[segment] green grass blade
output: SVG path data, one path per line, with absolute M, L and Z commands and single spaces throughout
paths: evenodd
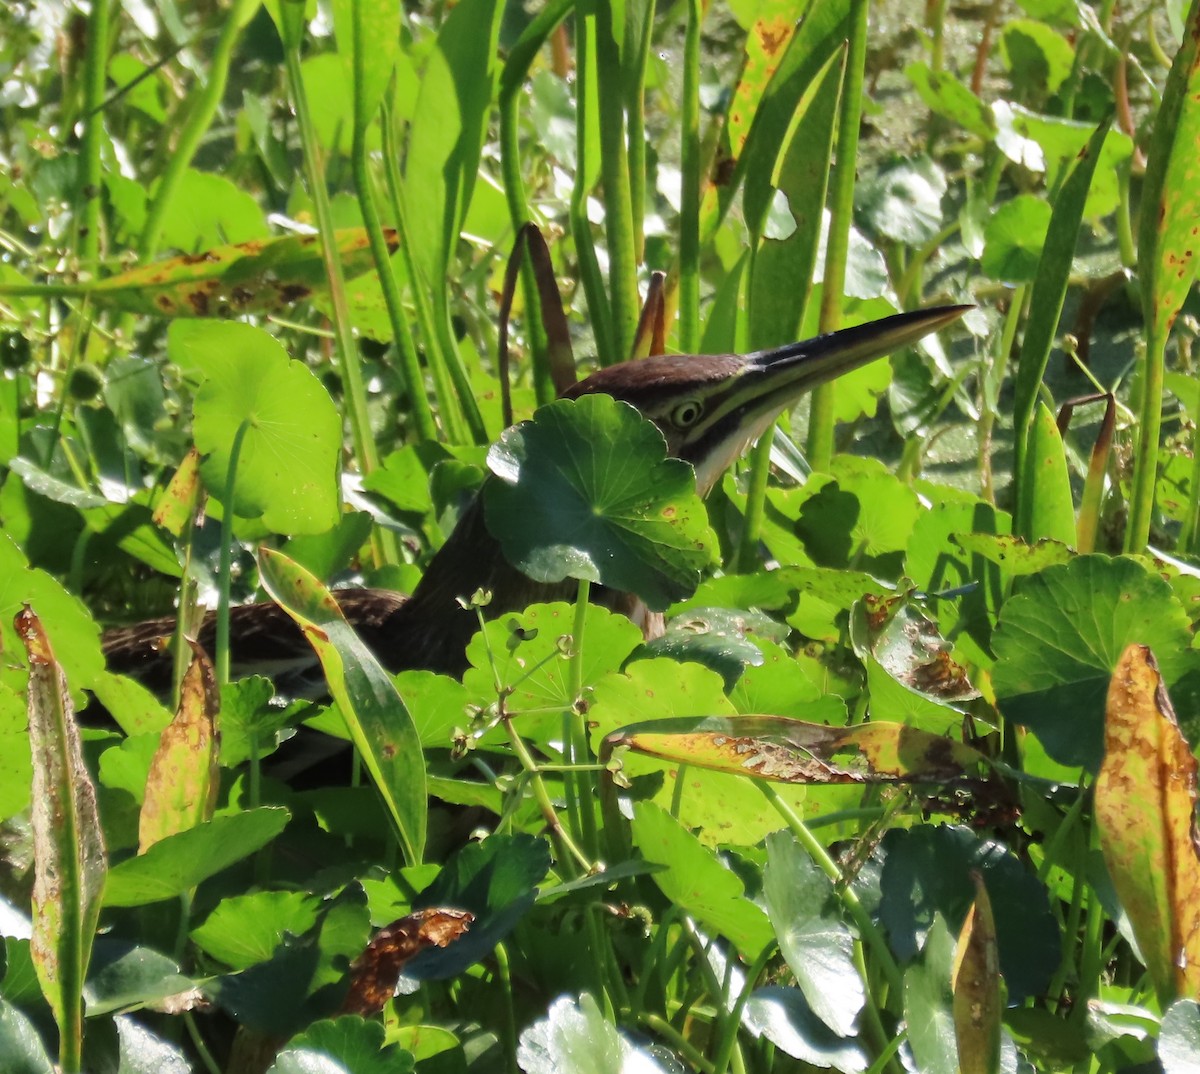
M 1050 223 L 1032 287 L 1029 315 L 1015 379 L 1013 413 L 1015 458 L 1013 474 L 1018 484 L 1016 503 L 1023 503 L 1020 484 L 1025 475 L 1025 460 L 1029 445 L 1035 405 L 1061 315 L 1088 192 L 1112 119 L 1100 124 L 1063 183 L 1054 202 Z M 1029 520 L 1017 516 L 1017 532 L 1027 532 Z

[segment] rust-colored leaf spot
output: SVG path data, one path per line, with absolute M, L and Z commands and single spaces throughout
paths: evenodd
M 430 947 L 446 947 L 467 932 L 475 916 L 468 911 L 444 908 L 433 908 L 417 911 L 381 929 L 350 967 L 350 987 L 341 1012 L 369 1016 L 380 1011 L 393 994 L 404 965 L 419 952 Z
M 1178 997 L 1200 998 L 1200 839 L 1196 828 L 1197 762 L 1181 732 L 1152 652 L 1147 646 L 1131 645 L 1124 651 L 1111 680 L 1106 704 L 1105 755 L 1095 787 L 1095 812 L 1104 859 L 1163 1005 Z
M 164 528 L 177 537 L 181 536 L 199 506 L 202 489 L 199 473 L 200 455 L 193 446 L 185 456 L 155 506 L 152 517 L 155 524 Z

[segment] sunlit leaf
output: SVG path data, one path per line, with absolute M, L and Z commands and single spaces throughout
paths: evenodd
M 391 679 L 346 620 L 334 597 L 316 578 L 281 554 L 263 547 L 258 555 L 263 586 L 303 630 L 321 661 L 331 694 L 338 705 L 359 755 L 384 800 L 409 864 L 420 862 L 424 851 L 427 817 L 424 758 L 416 728 Z
M 535 1022 L 521 1033 L 516 1058 L 525 1074 L 668 1074 L 668 1068 L 664 1067 L 644 1048 L 635 1044 L 603 1015 L 595 999 L 585 992 L 578 1000 L 562 995 L 551 1004 L 545 1017 Z
M 1106 705 L 1104 760 L 1096 781 L 1095 812 L 1105 861 L 1122 904 L 1128 914 L 1143 957 L 1163 1004 L 1177 997 L 1200 998 L 1200 905 L 1195 896 L 1200 887 L 1200 838 L 1196 828 L 1197 762 L 1180 730 L 1150 646 L 1130 645 L 1122 654 L 1113 674 Z
M 600 395 L 589 395 L 576 400 L 561 400 L 540 409 L 534 419 L 509 429 L 489 453 L 489 465 L 496 477 L 483 490 L 489 530 L 498 536 L 508 560 L 536 581 L 557 582 L 569 577 L 585 579 L 639 595 L 651 609 L 659 610 L 693 591 L 716 545 L 702 501 L 695 493 L 692 468 L 678 460 L 665 458 L 665 444 L 658 430 L 628 405 Z
M 342 420 L 322 384 L 303 363 L 290 359 L 281 344 L 263 330 L 241 323 L 191 321 L 172 324 L 168 345 L 173 359 L 191 376 L 203 378 L 193 401 L 195 446 L 205 457 L 200 470 L 210 494 L 225 500 L 231 465 L 237 462 L 232 509 L 243 518 L 259 518 L 273 531 L 290 534 L 324 532 L 337 522 L 338 488 L 336 481 L 341 450 Z

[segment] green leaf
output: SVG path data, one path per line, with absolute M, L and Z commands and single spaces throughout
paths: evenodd
M 496 42 L 503 5 L 493 0 L 465 0 L 452 9 L 438 32 L 436 45 L 427 58 L 412 123 L 405 166 L 408 232 L 414 258 L 427 284 L 440 291 L 452 248 L 473 192 L 498 65 Z
M 800 989 L 780 986 L 766 986 L 753 992 L 746 1004 L 743 1016 L 743 1025 L 757 1036 L 763 1037 L 789 1056 L 820 1068 L 832 1068 L 845 1074 L 860 1074 L 869 1067 L 868 1058 L 854 1038 L 847 1039 L 834 1034 L 813 1012 Z
M 262 547 L 259 554 L 259 569 L 264 588 L 301 627 L 320 659 L 331 694 L 338 705 L 358 754 L 383 798 L 396 829 L 407 864 L 415 864 L 423 858 L 427 823 L 425 763 L 418 732 L 391 678 L 348 623 L 332 595 L 315 578 L 280 553 Z
M 1029 195 L 1018 195 L 996 209 L 985 226 L 985 245 L 981 260 L 981 269 L 990 277 L 1012 284 L 1031 282 L 1036 275 L 1052 213 L 1051 207 L 1042 199 Z
M 1005 22 L 1000 41 L 1000 56 L 1012 77 L 1013 85 L 1025 93 L 1032 89 L 1047 94 L 1054 94 L 1069 75 L 1074 61 L 1074 50 L 1066 40 L 1047 25 L 1030 19 L 1010 19 Z
M 318 923 L 301 937 L 286 936 L 269 961 L 258 963 L 241 972 L 217 978 L 206 986 L 206 991 L 242 1025 L 257 1032 L 285 1039 L 311 1023 L 314 1019 L 333 1015 L 344 996 L 347 988 L 347 965 L 366 948 L 370 926 L 365 897 L 358 884 L 352 884 L 324 903 Z
M 488 529 L 498 535 L 508 561 L 538 582 L 557 582 L 569 577 L 599 582 L 613 589 L 635 593 L 656 611 L 691 593 L 699 581 L 699 571 L 710 563 L 716 544 L 703 503 L 696 494 L 691 466 L 667 457 L 661 433 L 632 407 L 597 394 L 575 400 L 561 400 L 540 409 L 534 419 L 509 429 L 487 455 L 495 478 L 484 487 L 484 498 Z
M 991 112 L 981 99 L 964 84 L 961 79 L 946 71 L 934 72 L 924 61 L 908 64 L 904 72 L 926 105 L 935 113 L 957 124 L 976 137 L 989 140 L 995 136 L 996 129 L 995 121 Z
M 549 849 L 545 840 L 524 833 L 515 835 L 495 834 L 480 843 L 469 843 L 454 854 L 433 882 L 412 901 L 414 909 L 448 906 L 471 911 L 475 916 L 469 931 L 458 938 L 449 948 L 421 951 L 404 965 L 405 976 L 421 980 L 443 980 L 455 977 L 489 956 L 497 944 L 503 941 L 533 906 L 537 887 L 550 869 Z
M 0 997 L 0 1054 L 4 1057 L 6 1074 L 54 1074 L 56 1068 L 46 1051 L 35 1025 L 20 1009 L 4 999 Z
M 1200 1053 L 1200 1004 L 1191 999 L 1181 999 L 1172 1004 L 1163 1014 L 1157 1052 L 1165 1074 L 1190 1074 Z
M 632 829 L 635 845 L 646 860 L 667 866 L 665 870 L 653 873 L 653 879 L 670 902 L 695 918 L 705 928 L 728 938 L 747 961 L 753 961 L 766 945 L 774 942 L 771 924 L 765 913 L 745 896 L 742 880 L 718 859 L 713 851 L 704 846 L 673 817 L 654 803 L 641 802 L 636 805 Z
M 839 1037 L 854 1036 L 856 1021 L 866 1002 L 865 988 L 854 961 L 854 933 L 839 914 L 833 884 L 790 832 L 775 832 L 767 838 L 767 863 L 762 884 L 769 917 L 784 957 L 813 1012 Z
M 976 894 L 970 874 L 977 869 L 983 876 L 995 916 L 1001 971 L 1007 984 L 1010 1004 L 1020 1004 L 1025 997 L 1042 994 L 1059 963 L 1061 938 L 1044 886 L 1015 856 L 993 841 L 981 839 L 963 826 L 925 826 L 909 830 L 893 829 L 884 836 L 879 914 L 898 960 L 907 961 L 916 955 L 936 917 L 945 918 L 957 933 Z
M 1065 449 L 1053 415 L 1047 406 L 1039 400 L 1034 414 L 1024 468 L 1020 478 L 1020 501 L 1018 505 L 1018 528 L 1024 531 L 1021 535 L 1030 540 L 1054 540 L 1070 547 L 1076 543 L 1075 515 Z
M 105 935 L 97 944 L 87 984 L 88 993 L 87 1008 L 89 1017 L 141 1005 L 152 1005 L 191 989 L 195 982 L 180 973 L 178 965 L 170 958 L 150 948 L 138 945 L 133 946 Z
M 25 698 L 5 683 L 0 683 L 0 820 L 5 820 L 24 810 L 30 803 L 32 776 L 32 764 L 28 746 L 28 718 Z
M 632 1043 L 618 1028 L 606 1020 L 592 996 L 586 993 L 577 1000 L 562 995 L 551 1004 L 546 1017 L 534 1023 L 521 1033 L 516 1057 L 521 1069 L 528 1074 L 667 1074 L 668 1069 L 660 1064 L 649 1051 Z
M 960 1074 L 952 1008 L 951 974 L 954 952 L 954 940 L 943 918 L 938 915 L 928 933 L 920 961 L 906 970 L 904 984 L 904 1009 L 910 1044 L 917 1067 L 924 1074 Z
M 1187 617 L 1166 581 L 1138 561 L 1127 557 L 1089 555 L 1046 569 L 1026 579 L 1004 607 L 993 639 L 997 660 L 992 676 L 999 706 L 1007 718 L 1028 726 L 1038 736 L 1050 757 L 1064 765 L 1082 765 L 1094 772 L 1102 759 L 1104 699 L 1113 670 L 1128 643 L 1148 644 L 1154 651 L 1168 686 L 1173 687 L 1196 667 Z
M 141 906 L 178 896 L 258 850 L 280 834 L 290 818 L 289 810 L 278 807 L 265 807 L 218 817 L 155 843 L 144 853 L 120 863 L 110 870 L 104 894 L 104 905 L 110 907 Z
M 1101 123 L 1074 164 L 1055 199 L 1045 242 L 1035 275 L 1030 300 L 1030 312 L 1021 349 L 1015 385 L 1014 418 L 1017 457 L 1013 468 L 1019 482 L 1025 482 L 1023 466 L 1034 402 L 1043 380 L 1066 294 L 1086 201 L 1111 121 Z M 1031 533 L 1028 516 L 1019 517 L 1018 532 Z M 1074 543 L 1075 526 L 1073 518 L 1067 543 Z M 1039 537 L 1054 535 L 1033 530 Z
M 364 130 L 377 112 L 393 70 L 400 47 L 401 31 L 401 8 L 388 0 L 336 0 L 332 7 L 339 54 L 342 58 L 354 90 L 354 124 L 357 129 Z
M 1138 235 L 1138 274 L 1151 355 L 1160 351 L 1195 278 L 1197 241 L 1200 226 L 1200 162 L 1195 149 L 1200 138 L 1200 32 L 1200 4 L 1192 2 L 1181 45 L 1173 61 L 1154 122 L 1142 193 Z
M 194 400 L 194 433 L 197 449 L 206 455 L 200 471 L 212 495 L 223 499 L 235 447 L 242 429 L 232 510 L 244 518 L 262 518 L 265 525 L 279 533 L 321 533 L 337 523 L 339 494 L 337 478 L 341 449 L 342 421 L 327 392 L 305 364 L 289 359 L 283 347 L 266 332 L 246 324 L 180 320 L 172 325 L 167 343 L 172 358 L 186 373 L 203 378 Z
M 263 217 L 263 211 L 255 198 L 222 175 L 201 172 L 190 168 L 181 175 L 170 212 L 163 218 L 162 245 L 191 253 L 216 247 L 224 243 L 241 244 L 269 238 L 269 232 Z
M 383 1024 L 356 1016 L 341 1016 L 315 1022 L 302 1033 L 292 1038 L 278 1054 L 267 1074 L 406 1074 L 414 1068 L 413 1055 L 394 1045 L 385 1045 L 385 1030 Z
M 211 957 L 234 969 L 240 970 L 269 959 L 288 933 L 294 936 L 304 935 L 315 925 L 321 908 L 319 899 L 305 892 L 259 891 L 223 899 L 201 924 L 190 932 L 191 941 Z
M 918 246 L 928 242 L 939 232 L 943 224 L 942 200 L 948 190 L 944 170 L 927 155 L 910 158 L 894 158 L 880 166 L 873 174 L 858 184 L 855 196 L 856 209 L 876 233 L 906 246 Z

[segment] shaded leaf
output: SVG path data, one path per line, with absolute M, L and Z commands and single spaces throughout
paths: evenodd
M 111 907 L 145 905 L 178 896 L 265 846 L 281 832 L 291 818 L 288 810 L 278 807 L 264 807 L 239 813 L 221 816 L 160 840 L 144 853 L 121 862 L 110 870 L 104 894 L 104 905 Z
M 769 916 L 782 953 L 812 1011 L 839 1037 L 853 1037 L 857 1019 L 866 1002 L 865 989 L 854 960 L 854 933 L 841 918 L 833 884 L 790 832 L 780 831 L 767 837 L 767 860 L 762 888 Z
M 766 986 L 753 992 L 746 1004 L 742 1019 L 743 1025 L 751 1032 L 768 1040 L 787 1055 L 822 1068 L 830 1067 L 847 1074 L 858 1074 L 869 1067 L 867 1056 L 855 1039 L 838 1037 L 813 1012 L 800 989 L 777 986 Z
M 993 640 L 997 661 L 992 675 L 999 706 L 1006 717 L 1031 727 L 1053 759 L 1064 765 L 1083 765 L 1094 771 L 1099 765 L 1103 751 L 1103 701 L 1113 672 L 1126 646 L 1134 642 L 1147 644 L 1155 651 L 1167 683 L 1173 684 L 1195 666 L 1188 620 L 1166 581 L 1133 558 L 1093 555 L 1077 557 L 1065 565 L 1049 567 L 1023 581 L 1017 593 L 1004 604 Z
M 930 928 L 919 960 L 907 969 L 904 975 L 904 1013 L 908 1029 L 909 1043 L 918 1069 L 924 1074 L 960 1074 L 955 1035 L 951 981 L 954 941 L 944 919 L 938 914 Z

